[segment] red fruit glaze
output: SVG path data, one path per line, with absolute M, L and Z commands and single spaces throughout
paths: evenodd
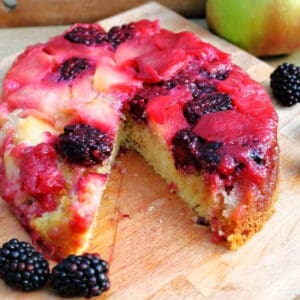
M 25 148 L 22 157 L 20 165 L 20 177 L 23 190 L 34 197 L 44 197 L 43 201 L 48 202 L 53 202 L 49 194 L 57 192 L 61 190 L 65 187 L 65 181 L 61 172 L 57 166 L 57 158 L 56 153 L 54 148 L 48 144 L 43 143 L 36 146 Z M 44 206 L 54 207 L 52 203 L 48 203 Z
M 184 88 L 178 88 L 170 91 L 169 95 L 161 96 L 150 99 L 146 107 L 146 115 L 150 122 L 150 126 L 155 126 L 156 130 L 159 131 L 166 140 L 169 145 L 170 141 L 177 131 L 181 129 L 186 128 L 189 126 L 183 114 L 183 107 L 186 102 L 192 98 L 191 94 Z
M 152 52 L 148 54 L 142 56 L 137 59 L 137 67 L 139 71 L 137 77 L 145 82 L 157 82 L 161 80 L 168 80 L 173 76 L 188 62 L 189 58 L 185 51 L 181 49 L 167 49 L 165 50 Z
M 201 117 L 198 121 L 196 126 L 194 127 L 193 132 L 198 135 L 210 141 L 226 142 L 230 142 L 242 139 L 252 138 L 259 134 L 260 128 L 259 124 L 250 116 L 246 116 L 234 110 L 229 110 L 227 111 L 222 111 L 211 114 L 207 114 Z
M 28 47 L 25 52 L 18 56 L 12 67 L 6 75 L 3 85 L 3 89 L 4 93 L 3 97 L 5 98 L 8 94 L 25 85 L 42 80 L 47 74 L 51 72 L 53 65 L 53 57 L 49 55 L 43 51 L 43 44 L 39 44 L 37 45 Z
M 70 208 L 73 213 L 73 217 L 69 224 L 72 229 L 77 232 L 83 232 L 87 230 L 90 226 L 93 220 L 93 216 L 95 215 L 95 211 L 98 207 L 99 197 L 97 197 L 97 194 L 90 194 L 94 192 L 96 188 L 98 193 L 103 190 L 107 179 L 107 175 L 99 174 L 95 173 L 91 173 L 86 176 L 79 179 L 75 187 L 76 192 L 77 196 L 77 202 L 73 204 L 71 208 Z M 93 190 L 91 188 L 92 185 Z

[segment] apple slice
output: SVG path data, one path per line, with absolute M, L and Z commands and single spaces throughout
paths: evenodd
M 136 58 L 155 51 L 159 49 L 155 46 L 155 45 L 152 39 L 144 37 L 137 37 L 137 38 L 130 40 L 127 41 L 123 43 L 118 47 L 116 52 L 115 55 L 115 60 L 117 64 L 119 67 L 123 67 L 127 65 L 135 65 L 136 63 Z
M 3 102 L 7 104 L 9 109 L 23 108 L 24 109 L 35 109 L 46 114 L 46 115 L 54 117 L 60 109 L 59 109 L 70 97 L 70 87 L 62 83 L 58 84 L 54 82 L 45 81 L 41 81 L 41 82 L 29 84 L 16 90 L 16 91 L 3 98 Z
M 143 83 L 139 80 L 136 80 L 133 72 L 129 70 L 125 71 L 119 68 L 114 61 L 112 57 L 107 56 L 101 58 L 98 63 L 97 66 L 94 79 L 94 87 L 97 91 L 102 92 L 113 92 L 119 90 L 126 92 L 131 92 L 136 89 L 141 87 Z
M 116 111 L 114 105 L 108 101 L 109 99 L 99 97 L 99 98 L 92 100 L 84 102 L 80 101 L 72 101 L 72 106 L 66 106 L 65 113 L 70 115 L 73 118 L 68 122 L 73 123 L 80 123 L 80 122 L 88 124 L 98 128 L 104 132 L 107 132 L 114 135 L 116 130 L 119 126 L 120 118 L 120 112 Z M 102 97 L 107 97 L 106 95 Z
M 158 96 L 149 100 L 146 109 L 147 119 L 149 120 L 149 124 L 150 128 L 152 127 L 154 132 L 159 132 L 161 136 L 165 139 L 169 145 L 173 136 L 181 129 L 190 127 L 186 120 L 183 114 L 183 107 L 186 102 L 190 100 L 192 96 L 189 91 L 184 88 L 179 88 L 171 91 L 169 95 L 162 96 Z
M 154 52 L 146 54 L 142 56 L 137 59 L 137 65 L 139 72 L 137 78 L 144 80 L 146 82 L 157 82 L 161 80 L 168 80 L 178 72 L 188 61 L 189 57 L 184 50 L 180 49 L 166 49 L 164 50 L 158 50 Z
M 53 57 L 43 52 L 43 44 L 28 47 L 24 53 L 20 55 L 14 63 L 12 67 L 6 75 L 3 85 L 3 99 L 11 92 L 19 88 L 28 84 L 39 81 L 45 77 L 53 69 L 54 63 Z
M 279 121 L 277 115 L 274 111 L 272 103 L 269 98 L 264 89 L 260 84 L 249 78 L 246 72 L 243 71 L 236 66 L 234 66 L 229 76 L 226 80 L 222 81 L 218 84 L 218 90 L 222 92 L 228 93 L 231 95 L 234 106 L 236 107 L 238 111 L 245 115 L 251 113 L 251 115 L 257 119 L 261 124 L 269 124 L 271 118 L 275 122 Z
M 159 32 L 160 31 L 160 27 L 159 22 L 158 20 L 151 21 L 144 19 L 137 22 L 132 23 L 137 34 L 138 35 L 147 36 L 151 36 Z
M 260 126 L 255 121 L 252 117 L 243 115 L 237 111 L 233 110 L 229 110 L 227 111 L 222 111 L 211 114 L 207 114 L 201 117 L 198 121 L 196 125 L 193 130 L 194 133 L 209 141 L 213 141 L 222 142 L 232 143 L 240 139 L 248 139 L 248 137 L 252 137 L 257 136 L 262 131 Z

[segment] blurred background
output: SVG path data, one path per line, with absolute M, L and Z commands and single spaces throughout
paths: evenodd
M 77 22 L 91 22 L 113 15 L 117 13 L 147 2 L 148 1 L 136 0 L 77 0 L 0 0 L 0 27 L 21 26 L 44 25 L 54 25 L 69 24 Z M 159 0 L 160 3 L 176 11 L 186 17 L 199 18 L 204 16 L 205 4 L 206 0 Z

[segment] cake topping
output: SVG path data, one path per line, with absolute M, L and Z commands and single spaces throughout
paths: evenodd
M 145 122 L 146 120 L 146 115 L 145 110 L 148 99 L 142 98 L 141 96 L 137 95 L 130 101 L 129 106 L 129 112 L 133 119 L 139 122 Z
M 49 196 L 49 194 L 57 192 L 63 189 L 65 185 L 65 181 L 61 172 L 57 166 L 57 156 L 53 146 L 46 143 L 42 143 L 32 147 L 27 147 L 24 151 L 20 167 L 21 170 L 20 175 L 21 179 L 22 189 L 34 197 Z
M 218 150 L 223 144 L 216 142 L 209 142 L 198 136 L 188 129 L 184 129 L 177 132 L 175 136 L 172 140 L 172 149 L 175 161 L 176 167 L 189 171 L 196 169 L 200 170 L 204 168 L 210 171 L 216 167 L 220 160 L 220 156 Z
M 107 40 L 107 35 L 106 33 L 99 25 L 95 24 L 84 25 L 79 25 L 75 27 L 64 36 L 67 40 L 73 43 L 84 44 L 87 46 L 93 46 L 102 44 L 106 42 Z
M 84 297 L 88 298 L 99 295 L 103 292 L 109 289 L 110 285 L 107 275 L 109 267 L 107 262 L 101 259 L 98 254 L 85 254 L 79 256 L 71 255 L 69 256 L 54 267 L 50 279 L 50 285 L 58 294 L 64 297 Z
M 74 125 L 69 125 L 64 128 L 64 132 L 58 138 L 56 146 L 56 150 L 61 156 L 69 161 L 69 162 L 81 165 L 89 166 L 101 163 L 102 162 L 109 157 L 113 148 L 112 138 L 107 134 L 96 128 L 90 125 L 84 124 L 72 124 Z
M 206 81 L 197 81 L 188 84 L 188 87 L 194 98 L 197 98 L 204 94 L 209 94 L 217 91 L 215 86 L 213 84 Z
M 108 32 L 108 39 L 109 43 L 114 47 L 112 48 L 117 48 L 120 44 L 129 39 L 133 38 L 134 34 L 134 25 L 130 23 L 131 24 L 125 24 L 121 26 L 115 26 L 111 28 Z
M 63 62 L 63 63 L 59 68 L 60 78 L 59 76 L 59 81 L 66 81 L 75 79 L 78 75 L 89 67 L 89 64 L 87 59 L 74 57 L 72 58 L 67 60 Z
M 12 287 L 26 291 L 31 291 L 36 290 L 40 288 L 45 285 L 48 279 L 49 275 L 49 266 L 48 262 L 44 259 L 42 255 L 38 252 L 29 244 L 25 242 L 21 242 L 16 239 L 11 239 L 10 241 L 4 244 L 0 250 L 0 278 L 3 278 L 6 284 Z
M 213 92 L 215 93 L 205 94 L 199 97 L 188 102 L 183 109 L 184 115 L 189 123 L 190 124 L 195 124 L 199 118 L 204 115 L 210 113 L 214 113 L 220 111 L 230 110 L 233 108 L 231 99 L 229 95 L 225 93 Z M 206 86 L 207 91 L 213 88 Z M 200 89 L 198 93 L 201 93 Z
M 291 106 L 295 104 L 300 101 L 300 66 L 295 66 L 297 65 L 287 63 L 283 63 L 277 67 L 271 75 L 271 87 L 273 91 L 274 96 L 278 99 L 283 106 Z
M 265 164 L 265 160 L 263 156 L 259 151 L 255 149 L 251 149 L 249 153 L 249 157 L 253 160 L 259 165 L 263 165 Z

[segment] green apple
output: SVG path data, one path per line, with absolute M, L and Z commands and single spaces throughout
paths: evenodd
M 223 37 L 233 43 L 258 56 L 276 55 L 289 53 L 300 47 L 300 0 L 208 0 L 206 7 L 207 22 L 212 31 Z

